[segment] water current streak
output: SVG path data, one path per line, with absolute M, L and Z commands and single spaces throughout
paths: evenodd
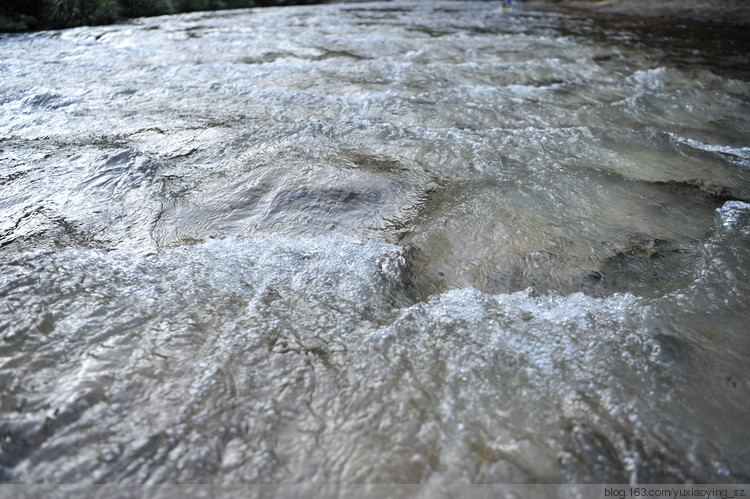
M 746 334 L 750 314 L 750 84 L 746 34 L 721 28 L 604 18 L 552 8 L 484 2 L 421 2 L 326 5 L 203 13 L 134 20 L 120 25 L 0 36 L 0 482 L 277 483 L 740 482 L 750 481 L 750 343 Z

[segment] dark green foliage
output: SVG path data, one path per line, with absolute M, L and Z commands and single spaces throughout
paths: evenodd
M 309 3 L 309 0 L 141 0 L 1 0 L 0 5 L 0 15 L 10 19 L 33 19 L 35 25 L 46 28 L 65 28 L 84 25 L 107 24 L 122 18 L 159 15 L 195 11 L 253 7 L 261 5 L 275 5 L 297 3 Z
M 258 4 L 253 0 L 119 0 L 122 5 L 124 14 L 129 17 L 135 17 L 152 15 L 171 14 L 180 12 L 184 12 L 206 10 L 218 10 L 232 8 L 252 7 Z
M 88 24 L 102 24 L 111 23 L 121 15 L 121 7 L 117 0 L 42 0 L 40 16 L 45 24 L 54 27 L 70 27 Z
M 173 6 L 169 0 L 121 0 L 123 10 L 123 14 L 127 17 L 138 17 L 174 13 Z
M 39 0 L 6 0 L 1 2 L 0 3 L 0 15 L 8 16 L 17 14 L 32 15 L 36 14 L 39 10 Z

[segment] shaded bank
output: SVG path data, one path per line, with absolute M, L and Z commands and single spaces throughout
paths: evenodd
M 750 26 L 750 3 L 744 0 L 717 0 L 709 2 L 697 0 L 536 0 L 529 3 L 550 3 L 577 8 L 581 8 L 609 14 L 688 20 L 710 23 L 740 26 Z
M 41 29 L 55 29 L 81 26 L 110 24 L 124 19 L 131 18 L 209 10 L 219 10 L 267 6 L 314 3 L 313 0 L 30 0 L 9 0 L 0 4 L 0 32 L 18 32 Z
M 0 4 L 0 32 L 19 32 L 32 30 L 68 28 L 77 26 L 109 24 L 129 18 L 208 10 L 220 10 L 253 7 L 320 3 L 359 2 L 364 0 L 30 0 L 9 0 Z M 691 20 L 716 24 L 750 26 L 750 3 L 743 0 L 720 0 L 712 2 L 692 0 L 527 0 L 519 3 L 548 3 L 609 14 Z

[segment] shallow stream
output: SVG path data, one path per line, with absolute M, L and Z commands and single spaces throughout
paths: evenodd
M 273 8 L 140 19 L 118 25 L 0 36 L 0 482 L 323 482 L 451 483 L 474 482 L 750 482 L 750 45 L 746 32 L 697 25 L 589 16 L 580 12 L 520 5 L 504 12 L 499 2 L 394 2 Z

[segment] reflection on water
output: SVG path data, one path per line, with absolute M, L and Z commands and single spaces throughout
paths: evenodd
M 746 33 L 715 28 L 589 18 L 580 13 L 520 5 L 504 13 L 500 3 L 390 2 L 205 13 L 137 20 L 122 25 L 8 36 L 1 39 L 0 134 L 0 481 L 9 482 L 541 482 L 747 482 L 750 478 L 748 297 L 750 293 L 750 79 Z

